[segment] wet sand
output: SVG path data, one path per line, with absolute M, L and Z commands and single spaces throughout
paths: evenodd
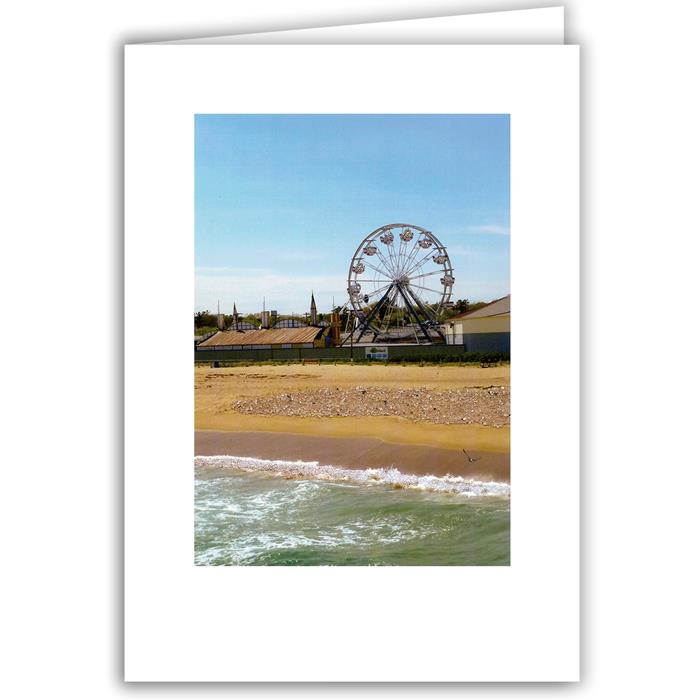
M 510 428 L 506 426 L 499 428 L 477 425 L 440 425 L 410 421 L 402 418 L 386 416 L 314 418 L 255 415 L 245 415 L 230 412 L 217 414 L 198 413 L 195 417 L 195 429 L 232 432 L 290 433 L 302 435 L 325 437 L 357 437 L 374 438 L 391 444 L 412 445 L 459 450 L 463 449 L 503 453 L 508 453 L 510 449 Z
M 481 480 L 510 481 L 510 459 L 508 451 L 489 451 L 466 449 L 473 462 L 459 449 L 449 449 L 437 446 L 398 444 L 371 437 L 333 437 L 283 432 L 195 430 L 195 456 L 232 455 L 268 459 L 315 461 L 323 464 L 349 468 L 367 468 L 394 467 L 405 473 L 462 476 Z

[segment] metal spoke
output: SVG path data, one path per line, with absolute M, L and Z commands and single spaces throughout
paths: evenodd
M 383 286 L 373 291 L 366 294 L 366 296 L 370 297 L 382 292 L 391 286 L 395 282 L 391 281 L 390 283 Z
M 442 269 L 428 273 L 425 273 L 411 277 L 406 278 L 409 280 L 418 279 L 422 277 L 424 277 L 441 274 L 446 274 L 446 270 Z
M 409 275 L 415 270 L 425 261 L 431 256 L 435 253 L 431 250 L 419 261 L 409 270 L 405 273 L 403 274 Z
M 412 288 L 416 288 L 434 292 L 440 294 L 444 294 L 444 287 L 443 290 L 437 290 L 430 288 L 418 285 L 412 283 L 410 286 Z
M 398 271 L 398 275 L 401 276 L 406 266 L 407 261 L 415 248 L 416 247 L 417 239 L 413 241 L 413 247 L 408 251 L 409 244 L 402 239 L 402 243 L 403 247 L 402 254 L 403 255 Z
M 386 259 L 382 254 L 379 248 L 379 246 L 377 246 L 377 254 L 387 270 L 393 275 L 395 275 L 395 270 L 394 272 L 393 267 Z
M 391 244 L 387 245 L 387 251 L 389 259 L 391 260 L 394 267 L 395 274 L 398 269 L 397 262 L 395 254 L 394 245 L 395 238 L 393 238 Z M 392 232 L 390 228 L 388 232 Z M 393 231 L 392 234 L 393 236 Z
M 391 283 L 395 281 L 391 278 L 378 274 L 371 278 L 367 278 L 366 280 L 362 280 L 366 283 L 376 283 L 385 281 Z
M 404 255 L 406 242 L 400 236 L 399 253 L 398 257 L 399 259 L 399 264 L 398 271 L 400 275 L 403 263 L 403 259 L 402 256 Z
M 421 250 L 419 246 L 418 247 L 418 242 L 419 238 L 417 236 L 414 242 L 413 247 L 405 263 L 400 271 L 400 275 L 406 274 L 406 271 L 412 263 L 412 260 L 415 258 L 417 251 Z
M 361 261 L 368 267 L 372 269 L 386 277 L 388 279 L 393 279 L 391 278 L 386 276 L 385 271 L 377 267 L 376 267 L 369 263 L 365 260 Z

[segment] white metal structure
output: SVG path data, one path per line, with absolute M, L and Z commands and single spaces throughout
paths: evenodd
M 413 224 L 395 223 L 380 227 L 364 238 L 353 255 L 348 272 L 348 287 L 349 301 L 355 321 L 353 325 L 353 339 L 357 342 L 366 333 L 373 333 L 375 338 L 397 327 L 412 327 L 416 335 L 429 342 L 435 341 L 435 334 L 441 335 L 440 328 L 441 313 L 449 304 L 455 279 L 447 250 L 432 232 Z

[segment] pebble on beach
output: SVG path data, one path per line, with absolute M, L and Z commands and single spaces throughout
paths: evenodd
M 357 386 L 353 389 L 327 388 L 310 390 L 291 394 L 268 395 L 237 401 L 232 404 L 233 411 L 245 414 L 296 416 L 304 417 L 357 416 L 394 416 L 416 421 L 442 424 L 471 423 L 499 427 L 510 424 L 510 389 L 506 387 L 470 388 L 461 388 L 439 391 L 428 389 L 398 389 L 364 386 Z

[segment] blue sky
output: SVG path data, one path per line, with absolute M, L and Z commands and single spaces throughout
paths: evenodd
M 364 236 L 382 225 L 397 222 L 414 224 L 432 231 L 448 249 L 455 272 L 454 299 L 490 300 L 510 293 L 509 227 L 510 129 L 509 115 L 197 115 L 195 119 L 196 265 L 195 309 L 215 311 L 218 299 L 227 314 L 235 301 L 240 312 L 260 311 L 264 294 L 268 308 L 284 313 L 307 311 L 312 288 L 320 311 L 329 311 L 334 296 L 336 304 L 345 303 L 348 262 Z

